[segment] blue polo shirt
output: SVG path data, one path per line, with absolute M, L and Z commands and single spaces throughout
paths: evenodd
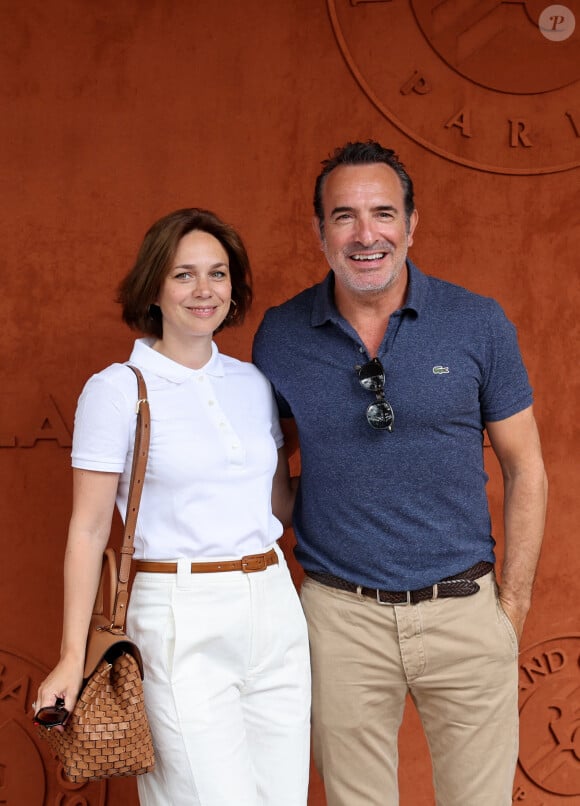
M 405 306 L 392 314 L 378 354 L 386 373 L 385 394 L 395 413 L 393 433 L 371 429 L 364 413 L 376 396 L 361 386 L 355 368 L 371 359 L 356 332 L 338 312 L 333 300 L 334 274 L 280 306 L 267 311 L 254 341 L 254 361 L 272 382 L 277 395 L 281 417 L 295 417 L 301 445 L 301 478 L 294 515 L 294 529 L 297 540 L 296 556 L 306 570 L 325 571 L 360 585 L 390 590 L 418 589 L 461 571 L 481 560 L 494 561 L 483 457 L 484 422 L 502 420 L 532 405 L 532 393 L 518 347 L 516 332 L 497 302 L 422 273 L 408 260 L 409 284 Z

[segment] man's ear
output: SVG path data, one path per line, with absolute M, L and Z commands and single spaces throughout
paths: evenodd
M 412 246 L 414 239 L 414 233 L 418 224 L 419 216 L 417 209 L 414 209 L 410 217 L 409 223 L 408 242 L 408 247 Z
M 324 249 L 324 240 L 323 235 L 321 229 L 321 224 L 317 216 L 315 214 L 311 220 L 313 230 L 321 248 Z

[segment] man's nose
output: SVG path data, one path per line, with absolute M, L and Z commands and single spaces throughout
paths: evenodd
M 375 229 L 373 218 L 362 216 L 357 219 L 355 232 L 357 240 L 364 246 L 370 246 L 376 241 L 377 237 L 376 228 Z

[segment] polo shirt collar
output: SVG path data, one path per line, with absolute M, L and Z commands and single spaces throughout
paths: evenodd
M 409 260 L 407 260 L 408 274 L 409 280 L 407 298 L 402 310 L 405 311 L 412 311 L 418 315 L 420 314 L 424 306 L 427 294 L 428 286 L 428 278 Z
M 315 327 L 322 325 L 328 321 L 336 321 L 340 316 L 334 302 L 334 274 L 330 270 L 325 279 L 315 287 L 315 293 L 312 310 L 311 325 Z
M 224 376 L 225 372 L 222 357 L 215 342 L 212 341 L 212 353 L 208 362 L 201 369 L 192 369 L 184 366 L 151 348 L 154 339 L 147 337 L 136 340 L 128 363 L 134 363 L 141 368 L 173 383 L 182 383 L 202 373 L 218 377 Z
M 312 310 L 311 325 L 315 327 L 322 325 L 328 321 L 335 321 L 341 317 L 334 302 L 334 274 L 331 270 L 322 282 L 317 286 Z M 418 315 L 421 311 L 427 294 L 428 278 L 407 258 L 408 277 L 409 281 L 407 299 L 401 310 L 406 311 L 412 311 Z

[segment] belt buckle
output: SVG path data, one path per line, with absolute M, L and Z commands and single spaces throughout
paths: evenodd
M 390 602 L 381 600 L 380 595 L 380 590 L 376 588 L 376 600 L 379 605 L 384 606 L 389 606 L 393 607 L 398 606 L 407 606 L 411 604 L 411 591 L 408 590 L 403 592 L 406 596 L 406 601 L 398 602 Z
M 252 573 L 266 570 L 267 566 L 265 554 L 258 554 L 256 555 L 247 555 L 241 558 L 241 570 L 245 573 Z

